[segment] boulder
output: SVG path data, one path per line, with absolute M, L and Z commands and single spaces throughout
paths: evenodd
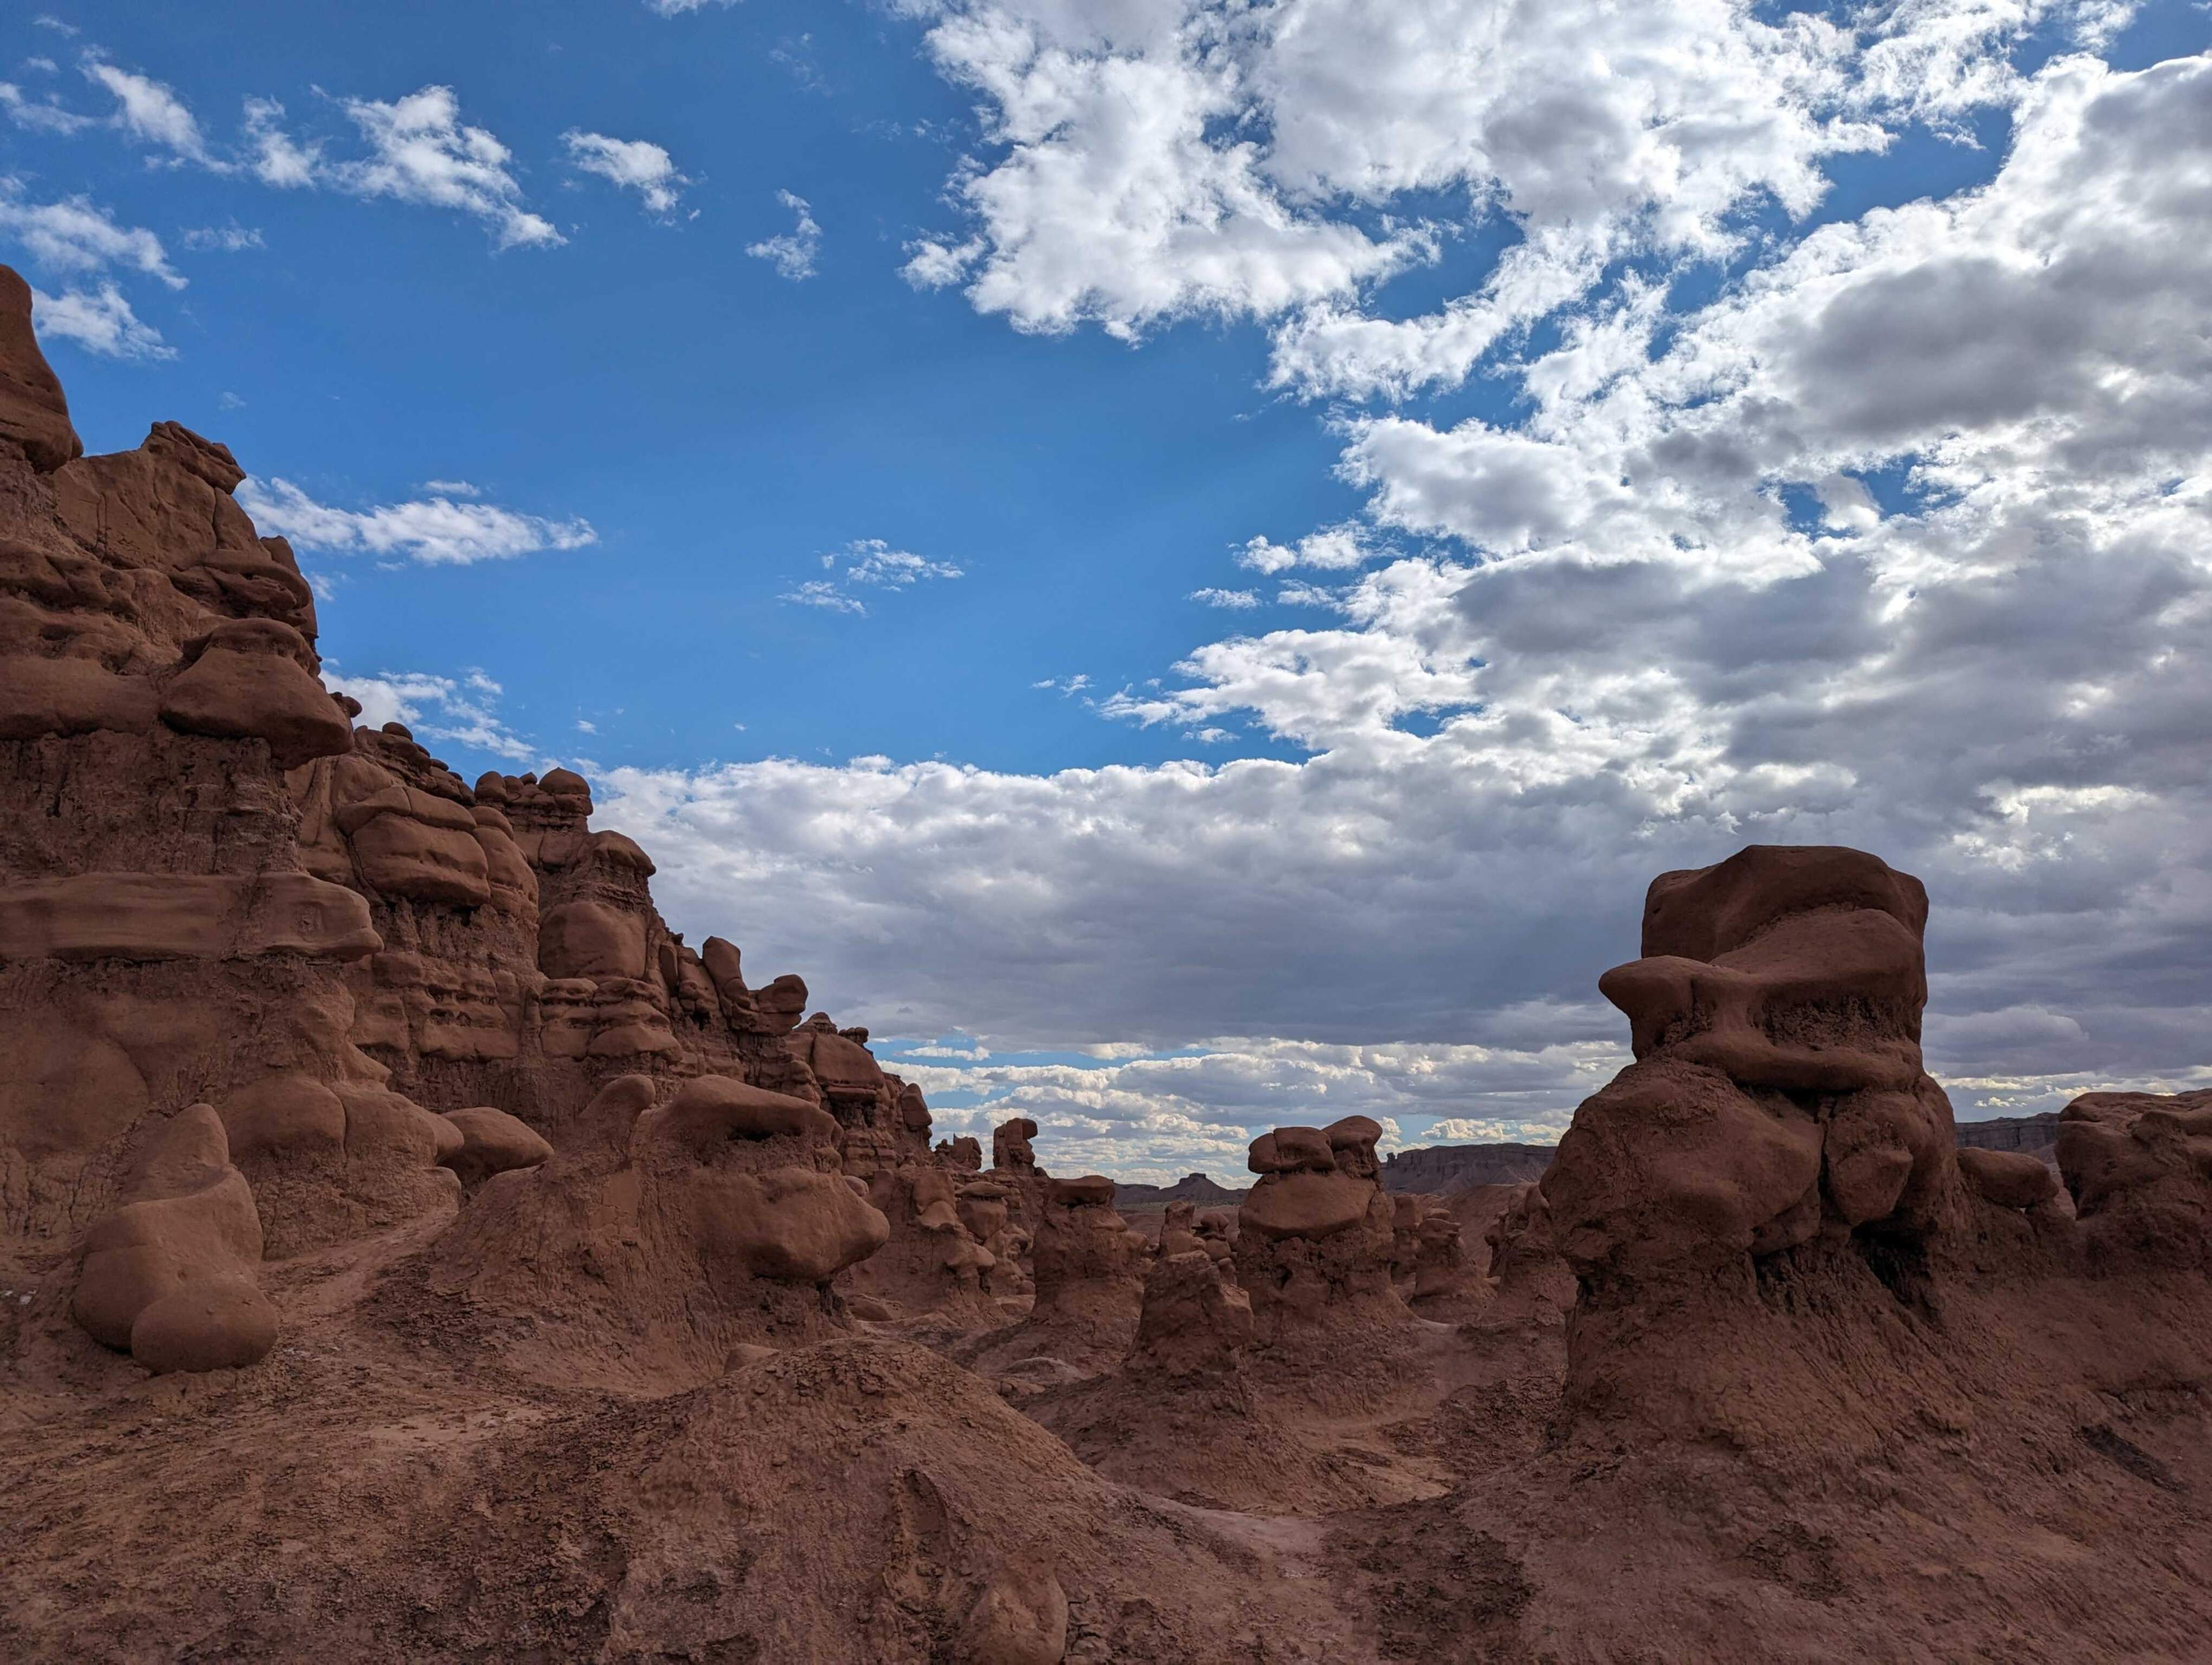
M 465 1188 L 471 1190 L 495 1174 L 537 1166 L 552 1158 L 552 1146 L 539 1134 L 520 1119 L 492 1107 L 470 1107 L 445 1113 L 445 1118 L 460 1132 L 462 1142 L 458 1149 L 444 1152 L 440 1161 L 459 1176 Z
M 242 1367 L 259 1362 L 275 1342 L 277 1315 L 254 1280 L 262 1248 L 262 1233 L 248 1182 L 231 1164 L 222 1121 L 210 1105 L 197 1104 L 179 1114 L 162 1129 L 126 1187 L 125 1201 L 89 1233 L 71 1313 L 88 1333 L 107 1346 L 126 1350 L 154 1374 Z

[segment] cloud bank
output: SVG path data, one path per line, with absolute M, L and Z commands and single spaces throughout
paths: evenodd
M 2212 927 L 2212 681 L 2201 663 L 2212 596 L 2212 57 L 2118 70 L 2094 53 L 2119 18 L 2110 7 L 1911 5 L 1851 23 L 1723 4 L 1673 9 L 1291 3 L 1259 11 L 1159 0 L 1078 9 L 1037 3 L 927 7 L 924 49 L 982 103 L 991 148 L 954 185 L 966 223 L 908 247 L 908 276 L 1028 331 L 1097 326 L 1164 352 L 1181 319 L 1244 319 L 1271 333 L 1273 384 L 1289 398 L 1324 397 L 1364 517 L 1302 535 L 1257 535 L 1195 594 L 1262 623 L 1230 571 L 1327 574 L 1278 598 L 1320 610 L 1319 622 L 1200 641 L 1164 683 L 1101 698 L 1106 715 L 1209 738 L 1242 724 L 1299 756 L 1017 775 L 939 763 L 757 763 L 607 776 L 602 812 L 654 848 L 668 910 L 805 974 L 836 1012 L 886 1034 L 974 1036 L 991 1060 L 916 1063 L 961 1114 L 1061 1105 L 1124 1172 L 1223 1157 L 1249 1127 L 1361 1107 L 1404 1130 L 1555 1132 L 1620 1045 L 1620 1020 L 1591 998 L 1598 972 L 1631 956 L 1648 879 L 1757 842 L 1854 843 L 1924 877 L 1935 895 L 1929 1056 L 1967 1115 L 2052 1108 L 2084 1085 L 2206 1079 L 2203 943 Z M 2000 115 L 2009 136 L 1969 189 L 1823 219 L 1831 162 L 1979 112 Z M 1378 284 L 1488 218 L 1515 234 L 1456 297 L 1413 318 L 1379 311 Z M 1474 416 L 1424 406 L 1480 373 L 1511 392 Z M 1064 1061 L 1082 1048 L 1137 1049 L 1133 1061 Z M 2079 47 L 2037 62 L 2031 38 Z

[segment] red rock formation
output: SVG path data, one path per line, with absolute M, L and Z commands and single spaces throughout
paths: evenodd
M 228 450 L 173 423 L 157 423 L 137 451 L 83 458 L 52 375 L 31 338 L 26 286 L 11 272 L 0 278 L 0 1254 L 44 1265 L 101 1217 L 84 1306 L 102 1340 L 145 1352 L 118 1325 L 108 1267 L 143 1219 L 235 1208 L 246 1187 L 260 1211 L 253 1240 L 224 1225 L 226 1279 L 246 1290 L 263 1248 L 283 1253 L 306 1237 L 283 1193 L 312 1194 L 320 1239 L 453 1206 L 459 1187 L 435 1166 L 435 1142 L 392 1139 L 376 1066 L 347 1043 L 353 1012 L 344 969 L 380 946 L 362 897 L 305 869 L 284 772 L 351 747 L 350 724 L 319 681 L 313 598 L 282 539 L 261 539 L 229 494 L 244 476 Z M 236 1361 L 266 1314 L 241 1294 L 221 1312 L 157 1300 L 165 1369 L 197 1358 Z M 125 1175 L 211 1115 L 228 1132 L 185 1164 L 224 1176 L 193 1203 L 166 1187 L 132 1200 Z M 206 1285 L 201 1249 L 178 1248 L 172 1258 L 185 1286 Z
M 1463 1245 L 1460 1223 L 1443 1200 L 1419 1194 L 1400 1193 L 1394 1197 L 1393 1270 L 1406 1298 L 1423 1317 L 1456 1316 L 1489 1299 L 1492 1291 L 1487 1279 L 1471 1264 Z
M 125 1189 L 125 1201 L 90 1231 L 72 1312 L 88 1334 L 109 1346 L 126 1350 L 154 1374 L 243 1366 L 258 1362 L 274 1343 L 278 1326 L 276 1310 L 257 1285 L 263 1235 L 245 1177 L 230 1164 L 223 1124 L 211 1105 L 189 1107 L 160 1129 Z
M 32 295 L 27 283 L 15 270 L 0 266 L 0 451 L 22 459 L 38 471 L 50 473 L 82 454 L 82 446 L 71 423 L 63 388 L 38 347 L 32 323 Z
M 842 1174 L 833 1119 L 812 1103 L 722 1077 L 694 1077 L 661 1099 L 653 1077 L 619 1077 L 597 1094 L 562 1149 L 536 1165 L 494 1174 L 437 1246 L 433 1288 L 460 1296 L 488 1322 L 524 1325 L 515 1354 L 543 1369 L 591 1371 L 613 1381 L 682 1382 L 714 1372 L 738 1343 L 831 1333 L 837 1326 L 830 1280 L 884 1245 L 890 1228 L 857 1182 Z
M 934 1165 L 929 1139 L 931 1115 L 919 1088 L 883 1071 L 866 1048 L 867 1030 L 859 1028 L 841 1029 L 824 1013 L 818 1012 L 783 1036 L 784 1045 L 801 1077 L 793 1090 L 823 1104 L 842 1127 L 848 1170 L 864 1177 L 882 1170 L 915 1164 Z
M 1156 1251 L 1162 1257 L 1202 1249 L 1196 1231 L 1196 1208 L 1194 1203 L 1179 1200 L 1166 1205 Z
M 434 1108 L 499 1107 L 555 1139 L 607 1080 L 640 1071 L 669 1080 L 713 1072 L 818 1103 L 838 1121 L 848 1171 L 864 1178 L 879 1169 L 928 1159 L 929 1113 L 919 1089 L 883 1073 L 866 1049 L 866 1030 L 840 1030 L 824 1016 L 793 1029 L 805 985 L 787 976 L 758 993 L 745 987 L 738 949 L 714 937 L 696 954 L 667 926 L 651 900 L 652 860 L 619 831 L 590 829 L 590 787 L 569 769 L 517 776 L 486 774 L 470 789 L 397 724 L 356 733 L 354 752 L 296 772 L 291 784 L 301 808 L 301 848 L 311 872 L 362 893 L 385 945 L 351 974 L 357 997 L 353 1039 L 415 1097 Z
M 1237 1214 L 1232 1210 L 1214 1209 L 1198 1215 L 1192 1229 L 1200 1245 L 1216 1261 L 1231 1260 L 1238 1233 Z
M 1146 1272 L 1139 1327 L 1125 1367 L 1130 1371 L 1152 1373 L 1179 1380 L 1198 1376 L 1223 1376 L 1234 1372 L 1240 1352 L 1253 1339 L 1251 1301 L 1227 1274 L 1225 1265 L 1199 1247 L 1158 1255 Z
M 1982 1151 L 1958 1158 L 1948 1100 L 1919 1065 L 1925 893 L 1917 881 L 1856 850 L 1752 847 L 1716 866 L 1655 880 L 1645 908 L 1644 958 L 1607 974 L 1600 987 L 1630 1016 L 1637 1061 L 1580 1108 L 1542 1184 L 1553 1243 L 1579 1278 L 1567 1405 L 1580 1414 L 1635 1416 L 1671 1429 L 1766 1427 L 1744 1388 L 1746 1371 L 1820 1373 L 1820 1352 L 1856 1325 L 1879 1337 L 1881 1311 L 1891 1302 L 1935 1303 L 1944 1280 L 2062 1267 L 2074 1253 L 2069 1224 L 2034 1158 Z M 1838 1314 L 1828 1329 L 1759 1340 L 1761 1291 Z
M 869 1200 L 890 1223 L 886 1247 L 855 1268 L 841 1288 L 913 1315 L 933 1313 L 969 1324 L 998 1317 L 995 1299 L 1014 1282 L 1012 1266 L 1002 1271 L 994 1241 L 1005 1249 L 1006 1210 L 998 1188 L 964 1183 L 962 1173 L 930 1164 L 910 1162 L 899 1167 L 877 1166 L 867 1179 Z
M 1920 1068 L 1919 1017 L 1927 995 L 1920 941 L 1928 905 L 1920 884 L 1854 850 L 1753 847 L 1713 868 L 1664 875 L 1653 883 L 1644 914 L 1644 958 L 1606 974 L 1600 990 L 1630 1016 L 1636 1063 L 1580 1109 L 1543 1183 L 1560 1250 L 1587 1280 L 1707 1271 L 1808 1243 L 1830 1221 L 1841 1231 L 1867 1227 L 1906 1241 L 1924 1237 L 1956 1188 L 1948 1100 Z
M 1000 1176 L 965 1177 L 966 1170 L 955 1168 L 950 1172 L 957 1197 L 957 1213 L 966 1231 L 992 1257 L 992 1263 L 983 1273 L 983 1288 L 1001 1300 L 1029 1291 L 1033 1286 L 1027 1264 L 1031 1255 L 1033 1234 L 1024 1224 L 1018 1210 L 1023 1200 L 1023 1188 Z
M 1113 1208 L 1114 1182 L 1101 1176 L 1039 1182 L 1042 1193 L 1040 1218 L 1029 1249 L 1036 1296 L 1028 1317 L 1006 1328 L 963 1343 L 957 1356 L 987 1373 L 1001 1371 L 1041 1359 L 1068 1380 L 1113 1371 L 1123 1362 L 1136 1334 L 1143 1297 L 1143 1279 L 1152 1246 Z M 1002 1187 L 1010 1187 L 1022 1177 L 1018 1173 L 994 1175 Z
M 469 1192 L 495 1174 L 538 1166 L 552 1157 L 552 1147 L 532 1128 L 517 1118 L 491 1107 L 472 1107 L 447 1113 L 446 1117 L 463 1135 L 460 1148 L 442 1157 L 441 1164 L 453 1170 Z
M 1494 1304 L 1498 1317 L 1518 1316 L 1556 1322 L 1573 1304 L 1577 1292 L 1574 1273 L 1559 1255 L 1553 1242 L 1550 1211 L 1540 1183 L 1531 1182 L 1516 1188 L 1517 1193 L 1486 1229 L 1485 1241 L 1488 1252 L 1487 1274 L 1496 1291 Z
M 2212 1267 L 2212 1089 L 2169 1097 L 2145 1093 L 2102 1092 L 2081 1095 L 2062 1111 L 2057 1138 L 2057 1155 L 2094 1267 L 2107 1272 L 2145 1268 Z M 1976 1152 L 1960 1153 L 1961 1164 L 1984 1196 L 2004 1206 L 2031 1208 L 2045 1204 L 2051 1193 L 2047 1182 L 2039 1191 L 2027 1166 L 2043 1167 L 2034 1158 L 2015 1155 L 2001 1169 L 1996 1160 L 2008 1153 Z
M 1923 1226 L 1952 1169 L 1948 1104 L 1918 1068 L 1918 1012 L 1926 995 L 1918 943 L 1927 904 L 1918 884 L 1854 851 L 1753 848 L 1718 866 L 1655 880 L 1645 912 L 1644 958 L 1606 974 L 1600 989 L 1630 1015 L 1637 1063 L 1581 1109 L 1544 1183 L 1561 1249 L 1587 1278 L 1714 1266 L 1747 1254 L 1771 1254 L 1810 1239 L 1829 1216 L 1850 1227 L 1892 1220 L 1904 1231 Z
M 1249 1294 L 1261 1336 L 1270 1339 L 1281 1327 L 1362 1316 L 1404 1316 L 1391 1286 L 1394 1206 L 1380 1186 L 1374 1146 L 1382 1129 L 1370 1118 L 1352 1115 L 1322 1129 L 1284 1127 L 1260 1138 L 1251 1146 L 1249 1168 L 1261 1176 L 1239 1210 L 1236 1262 L 1238 1280 Z
M 1039 1133 L 1038 1124 L 1028 1118 L 1015 1118 L 994 1127 L 993 1137 L 993 1169 L 1019 1174 L 1042 1174 L 1036 1161 L 1030 1142 Z
M 1041 1219 L 1031 1248 L 1031 1268 L 1036 1290 L 1030 1327 L 1060 1337 L 1058 1355 L 1075 1362 L 1093 1359 L 1118 1363 L 1132 1343 L 1141 1304 L 1143 1272 L 1148 1245 L 1113 1208 L 1114 1183 L 1101 1176 L 1050 1180 Z

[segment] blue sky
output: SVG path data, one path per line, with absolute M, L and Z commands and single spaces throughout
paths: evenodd
M 568 762 L 656 857 L 672 923 L 736 936 L 763 973 L 790 968 L 924 1079 L 947 1130 L 1024 1110 L 1048 1123 L 1046 1158 L 1134 1176 L 1235 1166 L 1252 1128 L 1366 1109 L 1403 1138 L 1550 1137 L 1623 1054 L 1595 975 L 1631 953 L 1643 884 L 1757 838 L 1862 843 L 1930 881 L 1931 1054 L 1965 1115 L 2054 1108 L 2081 1086 L 2202 1078 L 2207 684 L 2181 654 L 2209 612 L 2212 260 L 2202 246 L 2212 101 L 2202 7 L 2026 0 L 1790 10 L 1704 0 L 1640 8 L 1461 0 L 904 0 L 892 4 L 581 0 L 528 8 L 391 6 L 56 7 L 0 32 L 0 256 L 26 270 L 87 445 L 122 449 L 169 417 L 229 442 L 254 479 L 241 495 L 319 580 L 331 678 L 412 724 L 462 771 Z
M 1105 689 L 1154 677 L 1210 631 L 1210 610 L 1182 597 L 1257 532 L 1288 537 L 1358 507 L 1310 412 L 1259 389 L 1266 343 L 1251 332 L 1193 328 L 1171 352 L 1139 352 L 1095 332 L 1030 337 L 901 279 L 902 244 L 949 218 L 939 197 L 978 128 L 966 100 L 920 60 L 916 26 L 862 7 L 749 3 L 665 19 L 615 3 L 550 8 L 523 27 L 489 8 L 250 8 L 213 32 L 171 7 L 88 9 L 80 37 L 34 29 L 22 39 L 60 73 L 8 71 L 27 93 L 54 85 L 78 109 L 112 107 L 77 70 L 88 49 L 174 88 L 217 145 L 234 142 L 242 97 L 276 96 L 296 131 L 351 137 L 338 101 L 452 85 L 464 120 L 499 136 L 524 199 L 568 240 L 498 250 L 483 218 L 157 165 L 115 135 L 10 136 L 10 167 L 32 194 L 87 192 L 121 221 L 156 228 L 190 288 L 143 301 L 176 359 L 73 362 L 69 380 L 88 445 L 135 445 L 153 404 L 226 440 L 258 474 L 290 480 L 323 503 L 356 510 L 423 496 L 422 482 L 461 479 L 517 512 L 589 521 L 598 541 L 572 552 L 439 570 L 307 556 L 336 586 L 324 648 L 348 672 L 483 665 L 503 685 L 509 723 L 550 751 L 664 767 L 771 755 L 938 757 L 1019 770 L 1182 756 L 1178 734 L 1107 722 L 1039 682 L 1085 675 Z M 860 617 L 779 600 L 866 538 L 959 568 L 964 578 L 865 599 Z M 665 222 L 618 188 L 564 164 L 562 134 L 577 128 L 661 144 L 694 180 Z M 822 231 L 810 276 L 793 282 L 746 247 L 793 230 L 779 191 L 802 197 Z M 190 250 L 185 231 L 238 225 L 261 240 L 240 252 Z

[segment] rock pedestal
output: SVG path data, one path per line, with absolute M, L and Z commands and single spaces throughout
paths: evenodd
M 1983 1200 L 1960 1180 L 1949 1102 L 1921 1066 L 1920 1019 L 1927 993 L 1921 945 L 1928 902 L 1920 883 L 1865 854 L 1844 848 L 1751 847 L 1713 867 L 1663 875 L 1651 884 L 1644 917 L 1644 958 L 1607 973 L 1599 987 L 1629 1017 L 1636 1061 L 1579 1108 L 1541 1184 L 1553 1244 L 1580 1280 L 1570 1348 L 1569 1408 L 1646 1413 L 1690 1425 L 1737 1413 L 1745 1361 L 1733 1336 L 1751 1333 L 1760 1283 L 1796 1279 L 1846 1312 L 1872 1300 L 1921 1299 L 1940 1239 L 1969 1232 Z
M 1261 1176 L 1240 1208 L 1235 1261 L 1237 1279 L 1250 1297 L 1258 1334 L 1267 1340 L 1284 1328 L 1383 1314 L 1403 1317 L 1403 1309 L 1391 1286 L 1395 1206 L 1380 1185 L 1374 1147 L 1382 1129 L 1370 1118 L 1352 1115 L 1322 1129 L 1293 1127 L 1277 1129 L 1253 1142 L 1249 1166 Z

